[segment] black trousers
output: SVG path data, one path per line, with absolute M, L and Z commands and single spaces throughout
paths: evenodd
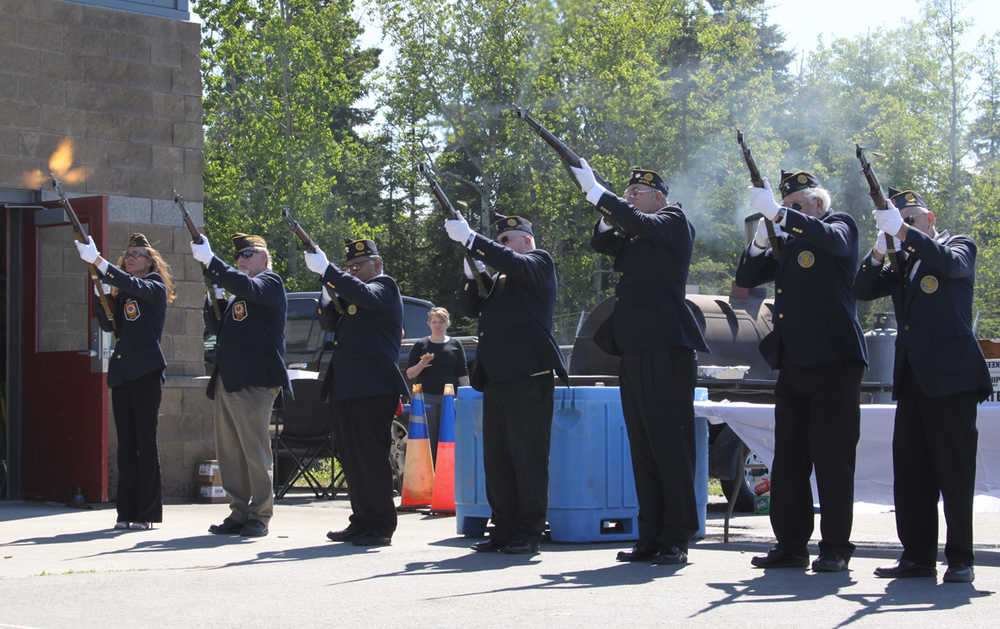
M 938 496 L 942 497 L 947 528 L 945 554 L 948 563 L 973 563 L 973 505 L 978 435 L 976 424 L 978 394 L 971 392 L 932 398 L 924 396 L 916 384 L 909 369 L 903 369 L 904 379 L 896 409 L 893 438 L 894 496 L 897 533 L 904 548 L 903 557 L 921 565 L 932 565 L 936 562 L 938 539 Z
M 821 512 L 821 531 L 820 552 L 851 558 L 855 548 L 850 539 L 853 517 L 855 460 L 860 427 L 860 382 L 865 366 L 857 364 L 810 367 L 786 367 L 781 369 L 775 392 L 775 454 L 771 469 L 770 520 L 780 548 L 791 553 L 807 554 L 807 546 L 814 527 L 813 498 L 810 481 L 811 472 L 815 469 Z
M 494 529 L 491 539 L 503 545 L 511 541 L 538 541 L 544 532 L 547 510 L 549 473 L 548 469 L 552 420 L 554 381 L 550 373 L 502 382 L 487 382 L 483 398 L 483 436 L 484 466 L 487 497 L 492 510 Z
M 696 379 L 695 352 L 689 348 L 675 347 L 665 351 L 626 352 L 622 357 L 620 370 L 621 398 L 628 435 L 639 508 L 638 523 L 640 548 L 667 549 L 674 546 L 686 551 L 690 538 L 699 530 L 694 485 L 695 458 L 693 392 Z
M 117 520 L 127 522 L 162 522 L 162 488 L 156 435 L 157 431 L 158 411 L 161 399 L 161 370 L 157 370 L 111 389 L 111 393 L 117 438 L 118 487 L 117 492 Z
M 391 423 L 398 405 L 398 395 L 388 395 L 333 401 L 335 447 L 339 451 L 348 487 L 352 510 L 350 522 L 353 527 L 366 533 L 391 537 L 396 528 L 397 522 L 393 493 L 392 472 L 389 461 Z

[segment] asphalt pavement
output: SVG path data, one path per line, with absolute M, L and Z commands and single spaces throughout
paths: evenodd
M 390 547 L 366 548 L 326 540 L 325 532 L 346 526 L 349 502 L 290 498 L 277 504 L 268 537 L 252 539 L 208 534 L 207 527 L 228 514 L 225 505 L 167 504 L 163 523 L 150 531 L 115 531 L 113 504 L 81 509 L 46 503 L 0 502 L 0 628 L 99 627 L 534 627 L 649 626 L 890 627 L 991 626 L 1000 612 L 1000 514 L 976 514 L 976 580 L 972 585 L 941 583 L 945 565 L 940 564 L 937 579 L 884 580 L 873 577 L 874 567 L 894 561 L 899 552 L 892 512 L 856 514 L 853 539 L 859 548 L 846 573 L 815 574 L 808 570 L 758 570 L 749 565 L 750 556 L 765 551 L 773 541 L 767 515 L 735 516 L 728 545 L 722 542 L 722 504 L 711 504 L 706 538 L 692 545 L 689 564 L 679 567 L 615 563 L 616 551 L 628 548 L 628 543 L 543 544 L 541 553 L 532 557 L 472 553 L 468 548 L 472 540 L 456 535 L 454 518 L 401 513 L 397 532 Z

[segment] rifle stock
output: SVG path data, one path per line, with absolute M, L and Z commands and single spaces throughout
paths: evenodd
M 181 211 L 183 220 L 194 243 L 199 244 L 203 243 L 204 239 L 187 210 L 182 197 L 174 189 L 174 202 Z M 202 264 L 204 282 L 206 286 L 206 297 L 213 307 L 213 313 L 217 323 L 221 323 L 223 316 L 219 303 L 214 294 L 213 285 L 211 281 L 204 273 L 207 267 Z
M 88 243 L 88 238 L 77 215 L 65 194 L 58 179 L 52 175 L 52 184 L 58 195 L 64 211 L 72 223 L 77 239 L 80 243 Z M 95 264 L 88 263 L 88 273 L 97 291 L 102 309 L 113 330 L 117 331 L 117 327 L 109 298 L 104 292 L 100 285 L 99 273 Z
M 763 179 L 749 149 L 746 144 L 741 130 L 737 129 L 737 141 L 742 150 L 743 157 L 749 171 L 751 182 L 754 187 L 764 188 L 764 184 Z M 780 253 L 783 243 L 777 236 L 772 221 L 765 218 L 765 226 L 773 257 L 777 258 Z
M 856 144 L 856 155 L 862 167 L 862 172 L 865 177 L 869 187 L 869 194 L 877 210 L 886 210 L 889 206 L 889 202 L 883 194 L 881 190 L 880 184 L 874 171 L 870 164 L 864 155 L 863 149 L 860 144 Z M 886 249 L 891 265 L 897 273 L 902 273 L 902 260 L 900 256 L 900 252 L 896 250 L 893 239 L 894 235 L 886 234 Z
M 287 207 L 282 207 L 281 210 L 283 216 L 290 227 L 295 234 L 303 244 L 306 250 L 310 253 L 317 253 L 318 247 L 311 238 L 294 218 Z M 344 315 L 344 310 L 343 305 L 337 295 L 331 295 L 331 303 L 335 310 L 340 315 Z
M 420 163 L 418 166 L 418 170 L 426 179 L 433 195 L 436 199 L 439 205 L 449 219 L 458 220 L 463 218 L 460 212 L 456 210 L 426 164 Z M 486 283 L 488 276 L 484 273 L 475 271 L 476 267 L 474 259 L 469 251 L 463 247 L 466 261 L 473 274 L 473 278 L 476 284 L 478 295 L 482 298 L 486 298 L 489 294 Z

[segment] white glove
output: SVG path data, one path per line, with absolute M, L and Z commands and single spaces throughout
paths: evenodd
M 217 300 L 225 300 L 225 291 L 223 288 L 213 284 L 212 288 L 213 290 L 213 297 Z
M 329 261 L 324 251 L 317 247 L 315 253 L 304 252 L 304 256 L 306 265 L 309 270 L 319 275 L 325 274 L 329 266 Z
M 878 210 L 872 211 L 876 221 L 876 227 L 883 232 L 894 235 L 898 233 L 903 224 L 903 219 L 898 209 L 890 203 L 888 209 L 884 210 Z
M 321 288 L 321 303 L 324 307 L 332 302 L 333 298 L 329 293 L 325 285 Z
M 88 243 L 82 243 L 78 241 L 74 241 L 80 257 L 83 261 L 93 265 L 100 255 L 92 237 L 93 236 L 88 236 Z
M 207 266 L 212 261 L 213 253 L 208 239 L 201 233 L 201 243 L 190 242 L 193 257 L 202 264 Z
M 877 235 L 876 241 L 874 249 L 878 254 L 885 255 L 887 252 L 886 233 L 880 230 Z M 891 236 L 895 250 L 900 251 L 902 242 L 894 236 Z
M 110 295 L 112 291 L 112 286 L 104 282 L 100 282 L 100 292 L 96 284 L 93 289 L 96 296 L 100 297 L 102 292 L 105 294 Z
M 468 263 L 468 258 L 463 258 L 463 271 L 466 278 L 470 279 L 474 279 L 474 274 Z M 485 272 L 485 264 L 481 261 L 475 259 L 474 264 L 476 272 L 483 273 Z
M 462 216 L 457 219 L 449 219 L 445 221 L 445 227 L 448 237 L 457 242 L 467 245 L 475 233 L 469 226 L 467 222 Z
M 766 227 L 766 219 L 759 218 L 753 242 L 759 249 L 765 249 L 770 245 Z M 779 226 L 775 225 L 776 231 L 781 228 Z
M 595 174 L 585 159 L 581 159 L 581 164 L 580 168 L 570 167 L 588 201 L 595 206 L 606 191 L 606 190 L 601 184 L 597 183 Z
M 768 179 L 763 180 L 764 188 L 758 188 L 753 186 L 747 187 L 750 193 L 749 202 L 749 206 L 755 211 L 760 212 L 763 216 L 772 221 L 781 207 L 776 201 Z

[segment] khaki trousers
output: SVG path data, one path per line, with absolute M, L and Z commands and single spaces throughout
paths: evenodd
M 273 513 L 273 463 L 269 430 L 272 406 L 281 387 L 249 387 L 233 392 L 228 392 L 220 385 L 216 390 L 215 407 L 215 433 L 216 447 L 223 487 L 230 496 L 231 519 L 241 523 L 251 519 L 258 520 L 267 525 Z

